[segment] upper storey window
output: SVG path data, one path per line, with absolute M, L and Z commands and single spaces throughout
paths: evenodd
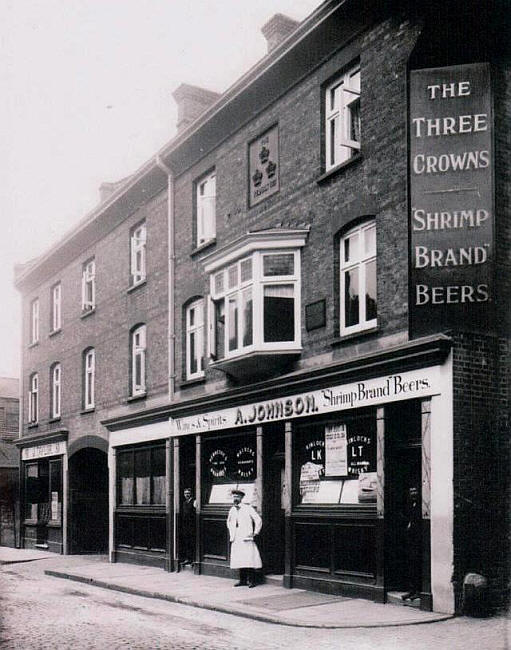
M 39 340 L 39 320 L 40 306 L 39 299 L 37 298 L 31 302 L 30 307 L 30 344 L 36 344 Z
M 346 335 L 377 326 L 377 295 L 376 272 L 376 226 L 373 219 L 360 225 L 348 231 L 340 240 L 340 335 Z
M 84 263 L 82 271 L 82 312 L 92 311 L 95 307 L 95 260 L 91 259 Z
M 340 75 L 325 89 L 325 142 L 326 148 L 325 167 L 327 171 L 348 160 L 360 150 L 360 66 L 356 65 Z
M 130 241 L 130 263 L 131 285 L 135 285 L 144 281 L 146 277 L 146 237 L 147 239 L 146 223 L 142 222 L 132 229 Z
M 94 348 L 88 348 L 83 354 L 83 405 L 85 410 L 92 410 L 95 406 L 95 373 L 96 367 L 95 352 Z
M 61 311 L 62 291 L 61 284 L 57 283 L 52 287 L 51 292 L 51 331 L 55 332 L 61 329 Z
M 216 173 L 212 172 L 198 181 L 196 184 L 196 221 L 197 239 L 196 243 L 197 247 L 204 245 L 216 237 Z
M 204 374 L 204 302 L 202 298 L 191 303 L 186 309 L 185 315 L 186 323 L 186 379 L 190 380 L 202 377 Z
M 38 424 L 39 394 L 39 387 L 38 374 L 34 373 L 30 376 L 29 383 L 28 406 L 28 416 L 29 424 Z
M 247 237 L 215 255 L 215 261 L 206 264 L 206 271 L 210 273 L 211 304 L 209 318 L 209 353 L 217 361 L 239 358 L 251 353 L 258 354 L 278 355 L 287 354 L 296 355 L 301 349 L 300 298 L 301 290 L 300 271 L 301 265 L 300 248 L 304 245 L 307 231 L 262 231 L 258 233 L 250 233 Z
M 146 390 L 146 325 L 142 324 L 135 328 L 131 334 L 131 392 L 132 396 L 145 394 Z

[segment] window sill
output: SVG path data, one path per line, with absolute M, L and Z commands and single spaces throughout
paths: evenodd
M 147 280 L 145 277 L 144 279 L 130 285 L 126 293 L 130 293 L 143 286 L 147 284 Z
M 196 247 L 191 251 L 190 256 L 193 257 L 196 255 L 213 246 L 216 245 L 216 237 L 215 237 L 200 245 Z
M 348 343 L 360 338 L 377 334 L 379 330 L 378 326 L 368 329 L 364 330 L 343 336 L 337 337 L 331 342 L 331 346 L 334 347 L 339 346 L 345 343 Z
M 359 152 L 347 160 L 332 168 L 325 172 L 316 179 L 316 183 L 321 184 L 325 182 L 340 173 L 347 168 L 361 161 L 363 157 Z
M 38 427 L 39 426 L 39 422 L 31 422 L 33 423 L 29 423 L 27 426 L 28 429 L 34 429 Z
M 95 313 L 96 309 L 95 306 L 94 308 L 87 310 L 83 310 L 81 315 L 80 318 L 83 319 L 84 319 L 91 315 Z
M 49 425 L 50 424 L 56 423 L 61 421 L 61 416 L 57 416 L 53 418 L 50 418 L 48 421 Z
M 63 330 L 60 328 L 53 330 L 49 332 L 48 336 L 51 337 L 52 337 L 60 333 Z
M 37 346 L 38 344 L 39 346 L 39 340 L 37 341 L 31 342 L 28 346 L 29 349 Z
M 95 411 L 95 407 L 87 407 L 89 408 L 82 409 L 80 412 L 81 415 L 92 413 Z
M 187 379 L 180 382 L 179 386 L 181 387 L 179 388 L 186 388 L 191 386 L 203 384 L 206 382 L 206 378 L 204 374 L 203 376 L 191 379 Z
M 140 400 L 145 399 L 147 396 L 147 392 L 145 391 L 142 393 L 138 393 L 134 395 L 129 396 L 126 401 L 129 403 Z

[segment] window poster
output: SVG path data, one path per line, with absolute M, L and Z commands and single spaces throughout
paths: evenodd
M 265 199 L 279 190 L 279 153 L 278 128 L 276 125 L 250 143 L 249 148 L 249 205 L 253 206 Z
M 325 428 L 325 476 L 346 476 L 348 473 L 347 438 L 347 431 L 346 424 L 338 424 L 336 425 L 327 425 Z

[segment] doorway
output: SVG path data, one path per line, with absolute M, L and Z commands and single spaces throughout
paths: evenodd
M 264 574 L 284 575 L 285 543 L 285 526 L 284 493 L 286 489 L 285 480 L 285 468 L 284 435 L 282 427 L 275 426 L 264 430 L 264 503 L 262 536 L 263 566 Z
M 421 571 L 422 558 L 424 543 L 422 539 L 422 519 L 412 524 L 419 531 L 412 540 L 410 534 L 410 488 L 418 488 L 418 517 L 421 517 L 422 452 L 421 437 L 421 418 L 420 401 L 409 401 L 386 407 L 385 430 L 385 581 L 387 592 L 409 592 L 413 583 L 422 581 L 422 576 L 417 577 L 417 573 Z
M 95 554 L 106 553 L 108 549 L 108 471 L 107 454 L 99 449 L 87 447 L 79 450 L 69 458 L 69 510 L 70 554 Z

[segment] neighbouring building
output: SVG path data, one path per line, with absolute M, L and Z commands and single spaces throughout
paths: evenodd
M 194 572 L 231 577 L 226 519 L 232 488 L 241 486 L 264 520 L 260 541 L 265 573 L 278 576 L 284 585 L 385 601 L 408 589 L 412 562 L 420 576 L 420 607 L 441 612 L 460 611 L 464 575 L 473 571 L 488 577 L 492 607 L 503 606 L 509 587 L 509 372 L 511 76 L 505 2 L 432 2 L 327 0 L 301 24 L 279 13 L 264 24 L 269 53 L 222 95 L 183 83 L 173 94 L 178 106 L 178 134 L 127 180 L 102 186 L 103 201 L 59 243 L 35 261 L 18 269 L 16 283 L 23 296 L 22 456 L 23 543 L 66 553 L 109 551 L 111 561 L 149 564 L 177 572 L 183 548 L 181 510 L 183 488 L 191 487 L 197 500 Z M 420 493 L 419 556 L 409 551 L 406 531 L 407 496 L 412 486 Z
M 20 523 L 19 510 L 19 453 L 14 443 L 19 434 L 19 382 L 17 378 L 0 377 L 0 545 L 14 547 L 19 544 L 19 527 Z

